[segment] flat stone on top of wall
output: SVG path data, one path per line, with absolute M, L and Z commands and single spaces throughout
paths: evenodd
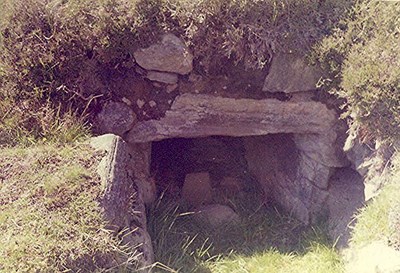
M 315 90 L 318 82 L 322 74 L 320 67 L 308 65 L 304 59 L 295 54 L 286 54 L 280 53 L 273 57 L 270 70 L 264 82 L 263 91 L 270 92 L 283 92 L 288 93 L 301 92 Z

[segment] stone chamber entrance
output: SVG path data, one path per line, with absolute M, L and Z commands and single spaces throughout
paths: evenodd
M 233 199 L 237 198 L 245 193 L 253 192 L 261 203 L 268 203 L 273 201 L 274 188 L 279 187 L 275 184 L 278 173 L 285 172 L 291 179 L 295 179 L 299 153 L 293 140 L 293 134 L 273 134 L 265 136 L 245 137 L 213 136 L 198 138 L 175 138 L 152 142 L 151 154 L 150 173 L 154 178 L 157 197 L 161 195 L 179 202 L 183 201 L 188 207 L 193 209 L 213 204 L 226 205 Z M 261 143 L 264 148 L 264 157 L 260 161 L 259 155 Z
M 300 154 L 293 139 L 293 134 L 272 134 L 263 136 L 232 137 L 228 136 L 213 136 L 194 138 L 174 138 L 151 142 L 150 174 L 155 179 L 156 200 L 147 212 L 149 233 L 153 239 L 153 244 L 156 261 L 174 269 L 181 268 L 181 272 L 193 272 L 202 269 L 196 260 L 204 260 L 214 255 L 227 255 L 231 252 L 248 255 L 274 247 L 286 252 L 297 251 L 308 230 L 307 226 L 280 208 L 279 203 L 275 201 L 274 194 L 278 199 L 280 194 L 276 176 L 284 171 L 289 179 L 295 179 Z M 203 253 L 196 253 L 196 249 L 203 249 Z M 262 152 L 263 158 L 259 158 Z
M 204 247 L 204 255 L 226 255 L 231 252 L 243 255 L 248 255 L 267 250 L 272 247 L 287 253 L 305 251 L 301 247 L 313 236 L 326 236 L 322 232 L 328 232 L 327 219 L 330 215 L 329 206 L 329 193 L 328 186 L 325 191 L 321 189 L 317 192 L 320 196 L 311 198 L 307 188 L 296 189 L 296 181 L 310 174 L 302 173 L 306 170 L 302 165 L 302 151 L 296 146 L 296 136 L 291 133 L 267 134 L 269 135 L 236 137 L 228 136 L 213 136 L 194 138 L 169 138 L 151 143 L 150 176 L 154 178 L 156 193 L 156 201 L 147 212 L 149 233 L 153 239 L 153 244 L 156 260 L 173 268 L 181 265 L 188 273 L 200 266 L 194 260 L 208 258 L 198 256 L 193 249 Z M 343 172 L 349 172 L 348 168 L 331 168 L 328 180 L 334 179 Z M 183 265 L 175 259 L 178 252 L 185 256 Z M 309 223 L 321 225 L 317 233 L 309 227 Z M 304 212 L 298 207 L 304 205 Z M 194 264 L 186 264 L 189 260 Z
M 114 206 L 109 214 L 119 221 L 113 221 L 119 227 L 129 226 L 129 236 L 132 245 L 140 245 L 138 252 L 143 253 L 142 266 L 149 266 L 161 258 L 160 253 L 168 256 L 160 259 L 166 262 L 172 259 L 169 255 L 175 251 L 182 253 L 191 249 L 188 245 L 201 239 L 200 234 L 207 235 L 198 247 L 207 253 L 225 253 L 227 240 L 232 248 L 252 250 L 251 244 L 256 245 L 255 251 L 261 251 L 267 247 L 279 247 L 293 252 L 293 242 L 298 242 L 308 226 L 323 222 L 331 238 L 346 242 L 347 226 L 355 209 L 361 205 L 364 199 L 362 178 L 350 168 L 350 163 L 343 152 L 337 114 L 322 103 L 315 101 L 282 101 L 275 99 L 238 99 L 205 95 L 183 94 L 176 98 L 171 107 L 162 118 L 139 121 L 117 141 L 112 151 L 112 162 L 123 162 L 112 170 L 117 182 L 110 183 L 109 190 L 116 194 L 106 201 Z M 239 233 L 249 240 L 234 240 Z M 127 184 L 120 184 L 119 180 L 124 180 Z M 200 231 L 194 235 L 190 231 Z

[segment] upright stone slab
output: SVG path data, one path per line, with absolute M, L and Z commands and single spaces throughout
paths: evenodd
M 212 190 L 210 182 L 210 175 L 206 171 L 201 173 L 191 173 L 186 175 L 184 183 L 182 190 L 182 195 L 184 199 L 190 206 L 194 207 L 198 207 L 202 205 L 210 203 L 212 200 Z
M 132 163 L 130 151 L 128 144 L 119 137 L 114 135 L 108 134 L 91 139 L 91 144 L 96 150 L 106 152 L 98 168 L 98 172 L 101 178 L 104 189 L 101 201 L 101 205 L 104 211 L 105 220 L 109 223 L 108 228 L 123 238 L 124 243 L 128 245 L 134 251 L 138 253 L 136 262 L 141 272 L 148 272 L 151 266 L 154 262 L 154 256 L 151 239 L 147 231 L 146 221 L 145 206 L 138 186 L 135 182 L 135 171 L 132 167 Z

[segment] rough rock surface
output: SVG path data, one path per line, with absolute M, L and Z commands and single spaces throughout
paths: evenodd
M 182 195 L 184 199 L 187 203 L 193 207 L 198 207 L 205 204 L 212 202 L 212 189 L 210 181 L 210 177 L 209 173 L 204 172 L 202 173 L 191 173 L 186 175 L 184 183 L 182 190 Z
M 292 134 L 277 134 L 273 135 L 261 136 L 245 138 L 246 156 L 249 167 L 249 171 L 257 178 L 263 190 L 265 202 L 272 200 L 285 208 L 301 221 L 307 224 L 317 217 L 323 207 L 327 194 L 325 190 L 320 189 L 317 185 L 319 180 L 311 179 L 312 176 L 319 177 L 324 176 L 327 168 L 316 161 L 310 161 L 313 163 L 309 169 L 304 169 L 304 159 L 301 152 L 297 148 Z
M 357 212 L 364 204 L 365 199 L 364 192 L 364 185 L 361 176 L 356 172 L 350 168 L 338 168 L 329 180 L 330 187 L 328 191 L 329 195 L 328 194 L 327 206 L 329 211 L 328 226 L 330 238 L 335 242 L 338 248 L 343 248 L 347 246 L 350 235 L 351 228 L 355 223 L 355 219 L 354 217 Z
M 119 135 L 123 135 L 126 132 L 131 129 L 136 121 L 136 116 L 132 109 L 128 105 L 124 103 L 116 102 L 110 102 L 105 104 L 102 110 L 97 117 L 99 126 L 104 133 L 110 133 Z
M 119 137 L 114 135 L 109 134 L 101 136 L 92 139 L 90 143 L 96 150 L 106 152 L 106 153 L 99 166 L 98 171 L 104 187 L 104 192 L 101 201 L 101 205 L 104 211 L 105 220 L 110 224 L 108 228 L 119 234 L 127 245 L 139 252 L 139 254 L 136 261 L 128 261 L 131 262 L 136 262 L 140 268 L 145 268 L 154 263 L 154 256 L 151 239 L 147 232 L 146 221 L 145 206 L 141 196 L 140 191 L 135 183 L 135 174 L 132 165 L 130 150 L 128 144 Z M 120 234 L 122 230 L 124 234 Z
M 358 272 L 363 273 L 400 273 L 400 252 L 399 252 L 388 246 L 384 242 L 378 241 L 369 244 L 363 247 L 356 249 L 350 249 L 350 252 L 346 252 L 346 273 L 354 273 Z
M 364 143 L 361 142 L 357 132 L 351 127 L 343 149 L 352 165 L 353 169 L 357 171 L 363 178 L 365 185 L 365 198 L 368 200 L 376 196 L 383 185 L 386 182 L 385 177 L 389 170 L 388 165 L 389 167 L 390 160 L 394 152 L 394 148 L 391 146 L 378 140 L 374 142 Z
M 134 182 L 138 187 L 142 199 L 145 204 L 150 204 L 155 201 L 157 192 L 154 178 L 150 177 L 151 143 L 134 143 L 132 144 L 128 144 L 131 157 L 131 176 L 134 177 Z
M 329 110 L 324 104 L 317 102 L 302 102 L 296 103 L 284 102 L 273 99 L 258 100 L 246 99 L 234 99 L 202 95 L 184 94 L 177 97 L 170 110 L 166 112 L 164 117 L 157 120 L 150 120 L 137 123 L 128 134 L 126 139 L 130 142 L 144 142 L 161 140 L 167 137 L 201 137 L 213 135 L 230 136 L 240 136 L 263 135 L 277 133 L 294 133 L 319 134 L 330 132 L 336 120 L 336 116 L 333 110 Z
M 134 52 L 134 57 L 136 61 L 139 65 L 147 70 L 152 70 L 166 72 L 176 73 L 184 75 L 189 73 L 192 71 L 193 67 L 192 68 L 193 57 L 189 50 L 185 45 L 179 38 L 172 34 L 167 34 L 162 37 L 161 43 L 156 44 L 152 45 L 148 48 L 140 49 Z
M 211 204 L 213 205 L 208 205 L 200 207 L 194 214 L 194 219 L 201 224 L 203 224 L 212 228 L 219 228 L 226 225 L 236 223 L 240 221 L 240 216 L 229 207 L 224 205 L 216 204 Z
M 315 90 L 319 79 L 322 76 L 320 67 L 312 66 L 307 64 L 304 59 L 295 54 L 278 54 L 273 59 L 269 73 L 264 81 L 263 91 L 272 92 L 283 92 L 287 93 L 300 92 Z

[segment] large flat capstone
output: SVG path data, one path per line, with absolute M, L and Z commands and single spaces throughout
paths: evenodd
M 251 136 L 281 133 L 318 134 L 325 134 L 333 129 L 336 119 L 335 110 L 329 110 L 324 104 L 312 101 L 306 102 L 284 102 L 273 99 L 258 100 L 248 99 L 235 99 L 203 95 L 183 94 L 177 98 L 171 107 L 162 119 L 145 121 L 137 123 L 129 132 L 126 139 L 129 142 L 147 142 L 161 140 L 167 138 L 181 137 L 192 138 L 216 135 L 227 136 Z

